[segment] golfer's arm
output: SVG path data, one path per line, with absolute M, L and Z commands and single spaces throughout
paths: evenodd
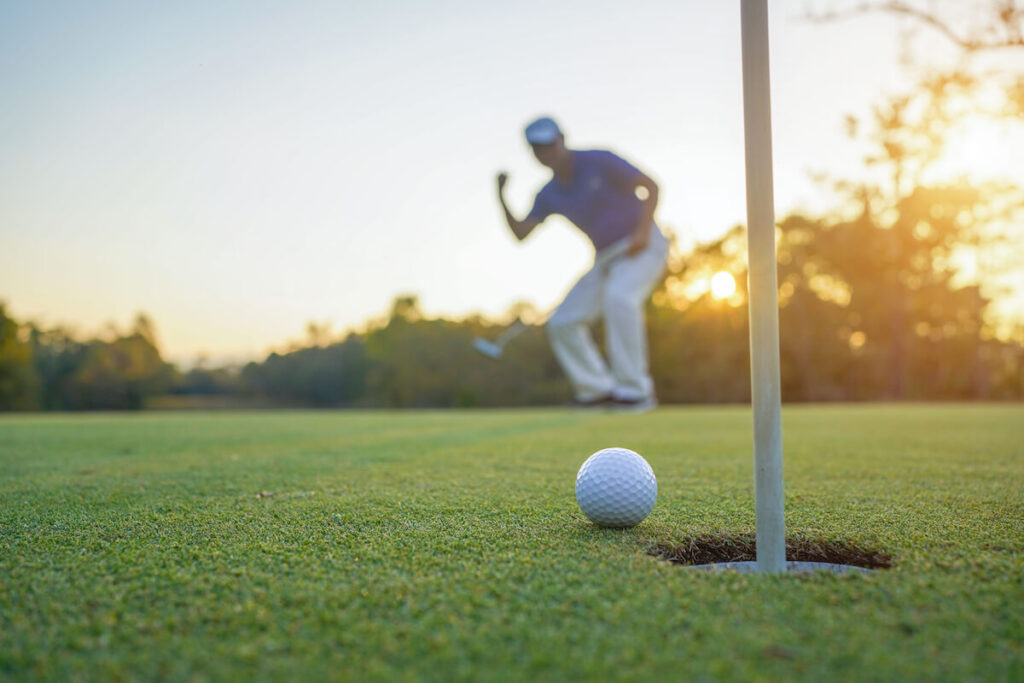
M 499 193 L 499 200 L 505 215 L 506 220 L 510 229 L 518 240 L 522 241 L 539 225 L 540 221 L 536 219 L 527 218 L 521 221 L 517 220 L 510 211 L 505 200 L 503 193 Z

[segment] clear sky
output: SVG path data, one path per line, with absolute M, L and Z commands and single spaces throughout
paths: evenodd
M 714 237 L 744 219 L 739 3 L 690 0 L 607 2 L 592 0 L 318 2 L 181 1 L 170 3 L 129 1 L 0 4 L 0 295 L 15 316 L 93 331 L 110 319 L 124 325 L 141 309 L 155 319 L 166 356 L 186 362 L 203 352 L 216 359 L 247 359 L 301 335 L 308 320 L 331 323 L 337 332 L 383 313 L 397 293 L 417 293 L 429 314 L 500 313 L 518 299 L 553 306 L 588 263 L 590 247 L 569 225 L 553 219 L 522 245 L 508 233 L 494 197 L 494 173 L 509 170 L 511 204 L 522 214 L 546 176 L 521 138 L 521 127 L 537 114 L 549 113 L 561 120 L 570 146 L 612 148 L 654 177 L 663 189 L 658 219 L 688 243 Z M 803 0 L 770 2 L 777 213 L 822 201 L 808 171 L 851 169 L 863 152 L 843 136 L 843 120 L 908 82 L 899 65 L 901 23 L 883 15 L 819 26 L 802 20 Z

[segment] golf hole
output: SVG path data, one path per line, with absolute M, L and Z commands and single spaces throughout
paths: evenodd
M 649 547 L 647 551 L 651 556 L 676 564 L 688 566 L 710 565 L 739 562 L 752 562 L 756 560 L 756 539 L 753 533 L 739 534 L 703 534 L 672 543 L 658 543 Z M 797 535 L 786 538 L 786 558 L 788 562 L 807 562 L 849 566 L 865 569 L 886 569 L 892 567 L 892 558 L 887 552 L 877 549 L 866 548 L 849 542 L 808 537 Z

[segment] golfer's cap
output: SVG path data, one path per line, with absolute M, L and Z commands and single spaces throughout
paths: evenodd
M 550 117 L 542 117 L 535 120 L 525 128 L 525 137 L 530 144 L 537 144 L 542 145 L 549 144 L 555 141 L 561 133 L 561 131 L 557 123 Z

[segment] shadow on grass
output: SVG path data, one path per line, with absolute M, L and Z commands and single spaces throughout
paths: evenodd
M 682 565 L 697 565 L 756 560 L 756 539 L 754 533 L 735 534 L 719 533 L 698 535 L 675 543 L 657 543 L 649 546 L 646 551 L 654 557 Z M 855 566 L 870 569 L 883 569 L 892 567 L 892 557 L 883 550 L 865 548 L 852 543 L 793 535 L 786 540 L 786 560 L 792 562 L 815 562 Z

